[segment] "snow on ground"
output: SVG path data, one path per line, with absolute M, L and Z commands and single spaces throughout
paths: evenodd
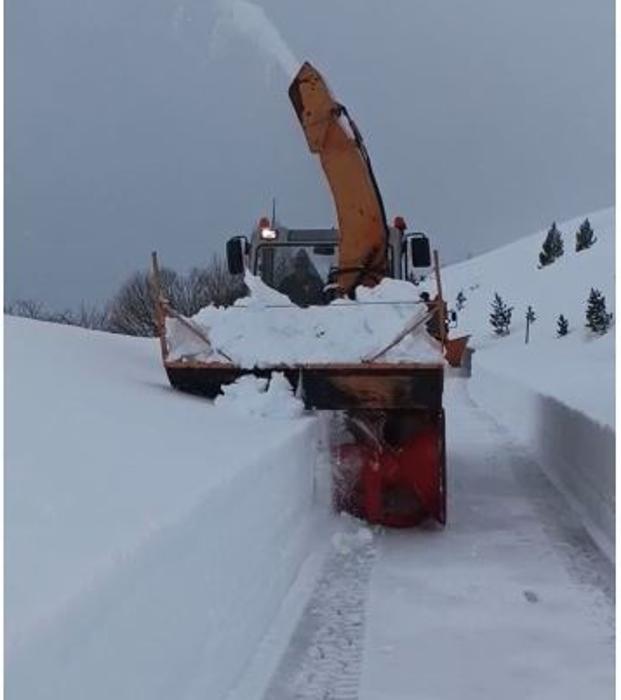
M 420 302 L 418 289 L 408 282 L 387 279 L 372 289 L 358 287 L 355 301 L 339 299 L 326 306 L 302 308 L 296 306 L 284 295 L 263 284 L 259 278 L 247 273 L 245 279 L 251 295 L 237 301 L 234 306 L 226 308 L 210 306 L 201 310 L 192 320 L 211 341 L 212 350 L 175 318 L 167 320 L 167 335 L 171 359 L 182 358 L 211 361 L 222 360 L 222 355 L 242 367 L 337 362 L 357 362 L 372 357 L 388 346 L 405 328 L 416 325 L 417 329 L 383 355 L 382 360 L 388 362 L 443 362 L 440 345 L 425 332 L 423 321 L 427 312 L 426 306 Z
M 598 423 L 613 430 L 615 426 L 614 359 L 615 348 L 614 329 L 602 337 L 589 337 L 586 331 L 577 331 L 574 337 L 546 339 L 523 346 L 523 339 L 515 337 L 502 346 L 502 340 L 495 346 L 479 350 L 474 356 L 473 365 L 503 376 L 544 395 L 555 398 L 573 409 L 584 413 Z
M 587 215 L 598 239 L 591 249 L 575 252 L 575 233 L 585 216 L 558 224 L 564 240 L 564 255 L 549 266 L 539 269 L 538 256 L 546 234 L 545 230 L 488 253 L 442 270 L 444 292 L 449 306 L 454 307 L 457 296 L 461 290 L 466 298 L 464 309 L 458 313 L 458 325 L 453 334 L 472 333 L 470 345 L 475 348 L 474 364 L 492 369 L 587 414 L 602 424 L 614 427 L 614 341 L 612 332 L 602 338 L 595 336 L 584 327 L 587 300 L 592 286 L 605 294 L 608 311 L 614 311 L 614 209 L 607 209 Z M 494 335 L 489 320 L 492 298 L 496 291 L 507 304 L 514 307 L 510 336 L 500 338 Z M 528 305 L 532 305 L 537 319 L 531 327 L 529 345 L 525 344 L 525 316 Z M 557 318 L 561 313 L 568 319 L 570 332 L 566 337 L 556 338 Z
M 458 327 L 453 333 L 472 333 L 471 346 L 475 348 L 469 385 L 470 394 L 481 406 L 494 414 L 530 451 L 549 477 L 567 497 L 581 516 L 590 533 L 609 557 L 614 558 L 615 463 L 614 328 L 603 336 L 595 335 L 585 327 L 586 304 L 591 288 L 597 288 L 605 295 L 608 311 L 614 311 L 614 209 L 608 209 L 588 215 L 597 239 L 592 248 L 575 253 L 574 234 L 585 216 L 558 225 L 564 236 L 565 254 L 549 266 L 538 269 L 538 256 L 546 231 L 541 232 L 479 257 L 442 270 L 447 300 L 453 304 L 460 290 L 466 296 L 465 307 L 459 314 Z M 489 322 L 490 304 L 495 291 L 514 308 L 510 336 L 496 337 Z M 531 328 L 529 345 L 525 344 L 525 314 L 528 304 L 535 309 L 536 319 Z M 561 313 L 569 320 L 570 332 L 566 337 L 556 337 L 557 319 Z
M 42 698 L 120 698 L 221 697 L 236 678 L 270 624 L 312 543 L 313 484 L 318 424 L 315 418 L 265 417 L 265 400 L 260 415 L 241 415 L 233 400 L 223 409 L 168 388 L 156 343 L 9 317 L 5 321 L 6 383 L 5 526 L 5 630 L 7 647 L 6 690 L 12 700 Z
M 449 475 L 449 522 L 446 530 L 386 531 L 376 536 L 377 558 L 371 577 L 366 610 L 365 646 L 359 695 L 360 700 L 441 700 L 495 698 L 507 700 L 573 700 L 610 698 L 614 695 L 613 571 L 609 562 L 598 553 L 568 507 L 524 449 L 488 415 L 469 400 L 464 380 L 449 380 L 447 390 L 447 432 Z
M 614 572 L 610 561 L 599 552 L 577 518 L 523 446 L 469 398 L 467 380 L 449 378 L 446 392 L 448 463 L 449 521 L 444 530 L 434 525 L 403 531 L 364 527 L 345 517 L 341 531 L 332 536 L 321 569 L 313 574 L 314 586 L 308 587 L 308 577 L 293 587 L 295 602 L 288 600 L 278 619 L 237 688 L 226 700 L 313 698 L 376 700 L 476 700 L 500 697 L 510 700 L 574 700 L 611 698 L 614 691 Z M 293 618 L 293 629 L 284 622 Z M 260 672 L 271 674 L 268 682 Z
M 272 700 L 332 698 L 356 698 L 364 650 L 364 635 L 365 607 L 369 580 L 375 560 L 376 551 L 371 530 L 347 517 L 341 524 L 341 529 L 331 536 L 331 548 L 326 557 L 315 587 L 307 602 L 305 611 L 292 634 L 287 649 L 282 655 L 263 697 Z
M 449 522 L 446 530 L 371 531 L 347 520 L 335 535 L 324 510 L 314 507 L 317 423 L 313 418 L 260 417 L 271 400 L 269 387 L 237 385 L 221 407 L 171 391 L 165 384 L 155 343 L 14 319 L 6 320 L 7 371 L 6 542 L 7 698 L 25 698 L 264 698 L 284 700 L 294 697 L 349 699 L 524 697 L 566 700 L 609 697 L 613 689 L 612 567 L 594 548 L 579 523 L 524 449 L 469 399 L 462 379 L 447 381 L 449 492 Z
M 278 375 L 270 384 L 245 377 L 214 403 L 173 392 L 165 381 L 156 343 L 11 318 L 6 320 L 6 419 L 5 492 L 6 692 L 12 700 L 135 698 L 330 698 L 451 700 L 487 697 L 559 699 L 608 698 L 613 694 L 613 569 L 543 472 L 559 485 L 582 484 L 568 494 L 592 514 L 611 506 L 612 468 L 608 451 L 611 418 L 612 336 L 590 340 L 579 325 L 590 286 L 598 286 L 612 305 L 612 211 L 590 216 L 599 240 L 593 249 L 575 255 L 566 236 L 566 257 L 544 270 L 535 269 L 542 234 L 444 271 L 448 298 L 463 288 L 468 300 L 459 325 L 472 331 L 476 352 L 472 379 L 446 381 L 449 517 L 447 528 L 373 532 L 350 522 L 337 526 L 316 503 L 323 481 L 316 476 L 323 431 L 317 418 L 299 416 L 299 404 Z M 510 337 L 492 338 L 487 324 L 488 304 L 495 290 L 517 307 Z M 531 346 L 522 345 L 522 310 L 531 303 L 537 314 Z M 575 330 L 565 339 L 554 338 L 555 316 L 563 312 Z M 253 300 L 245 311 L 259 325 L 273 310 Z M 248 352 L 233 337 L 225 349 Z M 376 345 L 372 333 L 367 333 L 365 352 Z M 411 311 L 398 318 L 400 331 Z M 577 222 L 559 227 L 567 234 Z
M 568 499 L 594 539 L 610 559 L 614 560 L 615 518 L 615 434 L 614 429 L 593 419 L 587 414 L 573 408 L 544 392 L 540 392 L 526 384 L 515 380 L 509 373 L 477 364 L 469 383 L 470 396 L 510 430 L 521 442 L 551 480 Z

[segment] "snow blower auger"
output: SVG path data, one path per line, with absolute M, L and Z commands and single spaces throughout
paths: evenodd
M 346 336 L 342 355 L 325 357 L 308 352 L 313 359 L 241 361 L 229 347 L 216 347 L 210 338 L 211 324 L 181 317 L 161 294 L 157 257 L 153 254 L 153 278 L 156 300 L 156 317 L 163 362 L 171 385 L 179 390 L 215 399 L 224 387 L 247 375 L 269 378 L 275 372 L 283 373 L 307 410 L 325 410 L 344 413 L 347 436 L 335 451 L 333 474 L 335 506 L 368 521 L 394 527 L 412 526 L 430 518 L 442 524 L 446 523 L 446 477 L 443 396 L 444 364 L 459 364 L 468 338 L 448 339 L 446 306 L 443 300 L 437 251 L 432 258 L 428 237 L 422 233 L 406 233 L 406 222 L 399 216 L 388 226 L 383 203 L 361 134 L 344 106 L 335 101 L 319 72 L 305 62 L 288 91 L 311 152 L 318 154 L 336 205 L 338 229 L 291 229 L 262 217 L 250 240 L 240 235 L 227 241 L 227 260 L 230 274 L 246 274 L 247 285 L 258 278 L 265 289 L 280 290 L 290 308 L 308 307 L 299 318 L 313 309 L 325 314 L 326 326 L 342 339 L 347 327 L 330 326 L 330 314 L 360 313 L 362 303 L 374 308 L 374 321 L 381 325 L 382 316 L 401 303 L 412 304 L 413 317 L 382 340 L 379 349 L 352 357 Z M 408 302 L 380 299 L 364 301 L 386 285 L 386 278 L 396 279 L 400 290 L 407 290 Z M 404 345 L 420 337 L 433 352 L 404 354 Z M 417 293 L 417 283 L 435 275 L 436 297 Z M 261 313 L 276 313 L 283 303 L 266 303 Z M 235 308 L 241 326 L 250 309 Z M 172 342 L 172 333 L 188 336 L 189 343 Z M 364 326 L 372 336 L 372 322 L 365 320 Z M 327 343 L 323 330 L 316 335 Z

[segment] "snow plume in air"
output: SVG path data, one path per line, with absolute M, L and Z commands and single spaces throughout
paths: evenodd
M 217 0 L 216 8 L 220 11 L 211 37 L 210 48 L 212 55 L 223 43 L 228 43 L 235 34 L 239 34 L 256 45 L 270 61 L 276 62 L 282 69 L 288 78 L 292 79 L 299 69 L 300 63 L 291 50 L 277 29 L 260 6 L 248 0 Z

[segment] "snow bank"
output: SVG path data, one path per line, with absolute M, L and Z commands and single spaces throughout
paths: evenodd
M 298 308 L 285 296 L 266 286 L 256 277 L 247 272 L 246 281 L 251 296 L 238 300 L 233 307 L 223 308 L 209 306 L 199 312 L 192 320 L 208 337 L 212 345 L 211 350 L 174 319 L 168 319 L 166 327 L 171 359 L 221 360 L 223 356 L 245 368 L 279 364 L 292 365 L 306 363 L 358 362 L 384 349 L 407 326 L 421 322 L 417 329 L 384 355 L 382 359 L 387 362 L 443 362 L 440 345 L 425 332 L 423 320 L 427 312 L 426 306 L 420 303 L 419 290 L 408 282 L 386 279 L 374 288 L 358 287 L 355 301 L 339 299 L 324 307 Z
M 104 576 L 14 652 L 7 666 L 7 694 L 13 698 L 86 698 L 189 698 L 222 697 L 236 680 L 268 628 L 308 551 L 314 458 L 312 429 L 306 424 L 275 450 L 260 453 L 256 461 L 229 481 L 208 492 L 195 507 L 177 521 L 155 533 Z
M 565 496 L 581 518 L 589 533 L 608 557 L 614 560 L 615 521 L 615 429 L 564 403 L 557 398 L 520 381 L 508 372 L 491 367 L 475 356 L 472 376 L 469 382 L 469 393 L 478 404 L 492 414 L 532 453 L 548 477 Z
M 156 343 L 11 318 L 6 320 L 6 525 L 5 564 L 7 653 L 5 671 L 7 697 L 17 699 L 189 698 L 220 697 L 232 686 L 270 624 L 311 545 L 310 532 L 318 424 L 315 419 L 240 415 L 168 389 Z
M 615 402 L 614 372 L 615 340 L 612 332 L 601 337 L 592 335 L 584 331 L 584 337 L 576 331 L 574 335 L 526 346 L 522 343 L 499 343 L 493 348 L 475 353 L 473 365 L 478 369 L 486 369 L 529 388 L 535 392 L 553 398 L 574 410 L 588 416 L 595 422 L 614 430 Z

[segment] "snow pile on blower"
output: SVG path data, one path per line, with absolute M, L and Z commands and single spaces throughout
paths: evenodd
M 245 279 L 250 295 L 237 301 L 231 308 L 209 306 L 201 310 L 190 322 L 209 339 L 209 345 L 176 318 L 166 318 L 167 339 L 170 359 L 189 359 L 201 361 L 227 361 L 244 368 L 281 365 L 291 366 L 310 363 L 358 363 L 370 360 L 393 342 L 406 327 L 414 329 L 382 355 L 382 361 L 391 363 L 414 362 L 443 362 L 442 346 L 425 331 L 425 321 L 429 309 L 420 301 L 418 289 L 408 282 L 386 278 L 374 288 L 357 287 L 355 300 L 337 299 L 327 306 L 301 308 L 293 304 L 288 297 L 270 288 L 258 278 L 246 271 Z
M 291 386 L 282 373 L 274 372 L 269 379 L 255 376 L 251 374 L 242 376 L 233 383 L 222 387 L 222 394 L 215 399 L 216 406 L 230 413 L 274 419 L 288 419 L 302 416 L 304 412 L 304 403 L 294 396 Z

